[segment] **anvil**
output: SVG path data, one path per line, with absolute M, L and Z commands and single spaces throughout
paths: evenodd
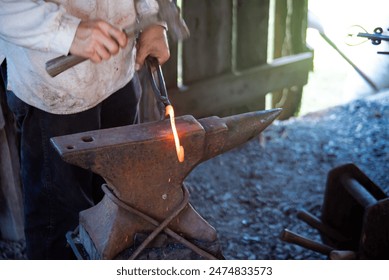
M 200 163 L 226 152 L 248 141 L 256 136 L 275 120 L 280 113 L 281 109 L 264 110 L 221 118 L 214 116 L 197 120 L 191 115 L 176 117 L 176 125 L 181 143 L 185 150 L 185 158 L 183 162 L 178 161 L 171 127 L 168 120 L 119 127 L 57 137 L 51 139 L 53 145 L 64 161 L 91 170 L 104 178 L 112 194 L 119 200 L 161 223 L 171 214 L 184 199 L 183 183 L 188 174 Z M 153 231 L 156 227 L 137 215 L 123 209 L 106 194 L 100 203 L 80 213 L 79 220 L 80 225 L 89 236 L 97 253 L 93 258 L 106 259 L 114 259 L 120 252 L 133 245 L 135 234 Z M 206 242 L 214 242 L 217 238 L 216 230 L 196 212 L 189 202 L 183 210 L 169 222 L 168 228 L 183 237 Z

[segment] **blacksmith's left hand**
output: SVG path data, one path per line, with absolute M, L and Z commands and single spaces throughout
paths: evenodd
M 169 59 L 170 55 L 169 47 L 166 33 L 166 29 L 160 25 L 153 25 L 143 30 L 138 40 L 137 45 L 137 49 L 136 64 L 135 68 L 138 72 L 143 65 L 146 57 L 151 56 L 156 58 L 161 66 Z

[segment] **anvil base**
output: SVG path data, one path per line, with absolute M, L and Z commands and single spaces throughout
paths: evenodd
M 163 233 L 158 235 L 152 243 L 139 254 L 136 260 L 202 260 L 205 258 L 189 248 Z M 72 242 L 77 242 L 77 248 L 73 248 L 82 259 L 92 259 L 97 260 L 101 259 L 101 256 L 95 247 L 93 242 L 88 234 L 81 225 L 79 228 L 79 233 Z M 207 251 L 218 259 L 224 259 L 219 241 L 219 240 L 212 242 L 205 242 L 197 240 L 188 240 L 193 244 L 202 249 Z M 116 260 L 128 260 L 148 235 L 148 234 L 135 234 L 134 245 L 124 250 L 115 257 Z

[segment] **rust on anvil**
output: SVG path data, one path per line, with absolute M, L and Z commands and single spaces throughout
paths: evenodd
M 280 113 L 281 109 L 253 112 L 223 118 L 215 117 L 210 117 L 197 120 L 192 116 L 182 116 L 176 118 L 176 124 L 181 144 L 185 150 L 185 160 L 180 163 L 177 158 L 174 141 L 169 120 L 148 123 L 100 130 L 52 138 L 52 143 L 64 161 L 92 171 L 102 176 L 118 198 L 137 209 L 159 221 L 164 220 L 169 214 L 183 199 L 182 185 L 185 178 L 198 164 L 225 152 L 246 142 L 257 135 L 275 120 Z M 106 196 L 99 204 L 80 213 L 80 224 L 85 228 L 102 258 L 110 260 L 123 250 L 132 245 L 136 232 L 147 232 L 153 230 L 154 226 L 136 216 L 122 210 L 112 204 Z M 189 205 L 169 224 L 169 228 L 188 238 L 213 242 L 217 237 L 215 229 L 210 225 Z

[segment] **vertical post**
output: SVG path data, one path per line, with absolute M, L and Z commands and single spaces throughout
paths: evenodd
M 237 48 L 236 61 L 237 71 L 242 70 L 259 65 L 267 63 L 267 46 L 268 42 L 269 0 L 237 0 L 236 11 L 237 18 L 236 22 L 237 26 L 236 30 L 237 32 Z
M 306 42 L 307 17 L 308 5 L 308 0 L 275 0 L 274 47 L 274 58 L 286 56 L 301 53 L 307 51 Z M 284 109 L 279 119 L 286 119 L 294 115 L 299 110 L 301 102 L 303 89 L 302 86 L 293 86 L 277 92 L 272 92 L 272 107 L 281 107 Z
M 5 88 L 0 69 L 0 229 L 1 237 L 8 240 L 18 241 L 24 238 L 23 215 L 23 209 L 21 189 L 21 185 L 19 175 L 19 157 L 17 149 L 17 143 L 15 130 L 13 124 L 13 119 L 5 103 Z
M 184 85 L 216 76 L 223 73 L 227 73 L 231 71 L 231 55 L 232 19 L 232 0 L 220 0 L 204 1 L 205 0 L 194 1 L 188 0 L 183 2 L 183 13 L 185 16 L 185 20 L 191 33 L 191 37 L 183 42 L 183 81 Z
M 236 53 L 235 60 L 236 70 L 239 71 L 245 70 L 259 65 L 266 64 L 267 60 L 267 55 L 269 20 L 269 0 L 235 0 L 236 2 L 235 9 L 236 19 L 234 31 L 236 29 Z M 253 100 L 250 104 L 243 108 L 238 109 L 237 113 L 245 111 L 265 110 L 265 95 L 258 95 L 258 97 Z

